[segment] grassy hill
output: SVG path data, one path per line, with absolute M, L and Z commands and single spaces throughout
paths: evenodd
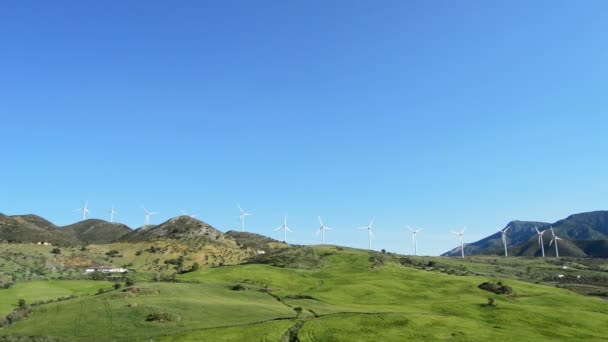
M 78 239 L 67 232 L 59 230 L 57 226 L 46 220 L 36 215 L 21 215 L 7 216 L 0 213 L 0 241 L 16 243 L 26 243 L 49 242 L 56 245 L 75 245 L 79 243 Z
M 575 259 L 558 261 L 537 259 L 476 257 L 463 260 L 456 258 L 412 258 L 332 246 L 282 248 L 269 257 L 266 264 L 248 264 L 220 267 L 205 267 L 200 270 L 176 275 L 175 282 L 138 281 L 131 287 L 114 290 L 98 295 L 83 295 L 77 298 L 35 306 L 30 317 L 0 330 L 0 336 L 50 336 L 63 341 L 231 341 L 237 340 L 259 341 L 441 341 L 445 340 L 464 341 L 605 341 L 608 331 L 605 322 L 608 312 L 605 300 L 595 297 L 583 296 L 565 289 L 519 280 L 538 272 L 543 279 L 562 270 L 565 262 L 569 264 L 569 271 L 592 275 L 606 275 L 605 263 L 576 264 Z M 477 288 L 482 282 L 500 282 L 514 289 L 513 295 L 499 295 Z M 0 289 L 0 301 L 8 295 L 14 302 L 15 294 Z M 310 262 L 288 262 L 307 256 Z M 493 297 L 495 305 L 488 305 L 488 297 Z M 140 244 L 130 244 L 137 249 Z
M 84 244 L 99 244 L 110 243 L 116 241 L 121 237 L 133 231 L 126 225 L 118 223 L 111 223 L 103 220 L 95 219 L 89 219 L 77 223 L 60 228 L 61 232 L 63 232 L 73 236 Z

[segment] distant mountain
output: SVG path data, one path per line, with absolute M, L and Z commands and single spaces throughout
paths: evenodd
M 504 227 L 511 227 L 507 233 L 507 242 L 509 255 L 520 256 L 538 256 L 543 254 L 538 243 L 537 234 L 534 227 L 545 231 L 543 238 L 546 256 L 555 256 L 555 248 L 549 245 L 552 236 L 549 228 L 552 227 L 556 235 L 563 239 L 559 241 L 559 256 L 588 257 L 608 257 L 608 250 L 604 247 L 608 246 L 608 211 L 594 211 L 571 215 L 552 224 L 542 222 L 512 221 Z M 465 255 L 479 254 L 490 255 L 502 255 L 504 251 L 501 239 L 501 234 L 497 231 L 491 235 L 478 241 L 465 245 Z M 458 247 L 443 254 L 443 256 L 456 256 L 460 254 L 460 248 Z
M 86 244 L 104 244 L 113 242 L 132 231 L 128 226 L 118 223 L 111 223 L 103 220 L 95 219 L 89 219 L 70 225 L 62 227 L 59 230 L 73 236 L 78 240 Z
M 189 216 L 178 216 L 158 225 L 150 225 L 141 227 L 123 236 L 120 240 L 125 241 L 151 241 L 162 238 L 178 239 L 191 238 L 199 238 L 211 241 L 223 241 L 227 239 L 232 239 L 210 225 L 204 222 Z
M 14 242 L 19 243 L 27 243 L 48 242 L 57 245 L 75 245 L 79 243 L 78 239 L 68 232 L 61 231 L 57 226 L 46 220 L 36 215 L 21 215 L 7 216 L 0 213 L 0 241 Z

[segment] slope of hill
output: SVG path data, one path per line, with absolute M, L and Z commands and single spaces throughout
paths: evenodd
M 563 289 L 493 276 L 461 276 L 424 270 L 402 265 L 398 256 L 329 246 L 313 246 L 314 253 L 323 256 L 324 263 L 318 268 L 306 269 L 254 264 L 209 268 L 178 275 L 175 282 L 152 282 L 140 281 L 126 289 L 112 290 L 108 284 L 100 283 L 100 288 L 109 292 L 34 306 L 30 317 L 1 329 L 0 334 L 10 338 L 45 337 L 60 341 L 351 341 L 445 341 L 601 341 L 608 335 L 608 327 L 605 323 L 608 308 L 602 299 L 582 296 Z M 516 293 L 510 295 L 499 295 L 479 289 L 480 283 L 501 281 Z M 560 270 L 562 266 L 549 264 L 537 259 L 529 260 L 525 262 L 543 262 L 542 268 L 552 272 Z M 459 265 L 455 259 L 442 259 Z M 16 295 L 6 292 L 13 300 Z M 4 294 L 0 289 L 0 302 Z M 489 305 L 488 297 L 494 298 Z
M 61 227 L 60 230 L 74 237 L 85 244 L 103 244 L 113 242 L 132 231 L 129 227 L 123 224 L 117 223 L 111 223 L 103 220 L 95 219 L 90 219 L 66 226 Z
M 553 227 L 555 234 L 563 239 L 559 241 L 559 256 L 571 256 L 575 257 L 590 256 L 594 257 L 608 254 L 601 247 L 608 243 L 608 211 L 594 211 L 571 215 L 552 224 L 539 222 L 531 222 L 513 221 L 508 224 L 511 228 L 507 234 L 507 243 L 509 247 L 510 255 L 519 256 L 536 256 L 543 255 L 538 241 L 535 226 L 540 230 L 545 230 L 544 242 L 545 256 L 555 256 L 555 252 L 549 244 L 552 237 L 549 227 Z M 465 254 L 470 255 L 480 254 L 493 255 L 500 255 L 504 251 L 501 240 L 501 233 L 497 232 L 476 242 L 465 245 Z M 458 247 L 442 255 L 446 256 L 456 256 L 461 252 Z
M 224 233 L 237 241 L 241 245 L 248 248 L 252 248 L 258 250 L 262 250 L 266 251 L 275 248 L 279 246 L 286 246 L 282 242 L 259 234 L 248 232 L 231 231 Z
M 133 242 L 140 241 L 151 241 L 164 238 L 169 239 L 198 238 L 211 241 L 224 241 L 227 239 L 232 240 L 232 238 L 226 236 L 225 234 L 206 223 L 197 219 L 187 216 L 178 216 L 158 225 L 143 226 L 123 236 L 120 240 Z
M 49 242 L 56 245 L 73 245 L 79 243 L 78 239 L 66 232 L 61 231 L 57 226 L 46 220 L 36 215 L 21 215 L 7 216 L 0 213 L 0 240 L 11 242 L 26 243 Z

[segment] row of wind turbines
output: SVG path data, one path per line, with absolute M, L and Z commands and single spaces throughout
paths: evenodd
M 372 218 L 367 226 L 363 227 L 358 227 L 359 230 L 367 230 L 368 240 L 368 249 L 372 250 L 373 228 L 374 218 Z M 325 231 L 334 229 L 325 225 L 320 215 L 318 219 L 321 227 L 316 231 L 315 236 L 322 235 L 322 244 L 325 244 Z M 501 240 L 504 247 L 504 256 L 508 257 L 508 252 L 506 235 L 511 226 L 507 226 L 505 229 L 496 228 L 501 234 Z M 241 224 L 241 231 L 245 232 L 245 220 L 247 216 L 252 216 L 252 213 L 246 212 L 237 202 L 237 206 L 240 212 L 239 217 Z M 460 243 L 461 257 L 465 258 L 464 247 L 464 237 L 465 227 L 459 232 L 452 231 L 451 233 L 455 234 Z M 288 227 L 287 220 L 287 215 L 285 215 L 283 224 L 272 231 L 277 231 L 282 230 L 284 234 L 283 242 L 287 243 L 287 232 L 294 232 Z M 407 226 L 405 227 L 412 232 L 412 243 L 414 251 L 414 255 L 417 255 L 417 235 L 423 228 L 415 229 Z M 558 240 L 564 240 L 556 235 L 552 226 L 550 229 L 552 236 L 549 245 L 555 244 L 556 257 L 559 257 Z M 535 226 L 538 237 L 538 242 L 541 247 L 542 258 L 544 258 L 545 254 L 543 236 L 546 230 L 541 231 Z M 144 226 L 150 225 L 150 217 L 159 213 L 148 210 L 142 205 L 145 215 Z M 82 208 L 75 210 L 82 212 L 85 221 L 90 211 L 88 208 L 88 199 Z M 114 223 L 114 216 L 117 212 L 113 205 L 109 211 L 110 217 L 110 222 Z M 184 215 L 195 218 L 199 215 L 190 214 L 180 208 L 180 212 Z

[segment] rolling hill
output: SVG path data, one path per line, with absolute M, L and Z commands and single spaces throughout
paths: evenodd
M 71 225 L 60 227 L 36 215 L 21 215 L 7 216 L 0 213 L 0 239 L 8 242 L 25 243 L 29 243 L 48 242 L 54 245 L 63 246 L 68 246 L 109 243 L 117 240 L 122 236 L 132 231 L 125 225 L 117 223 L 111 223 L 97 219 L 89 219 L 75 223 Z
M 285 247 L 284 253 L 294 253 L 293 249 L 305 252 L 309 249 L 322 260 L 313 268 L 294 265 L 248 264 L 225 267 L 210 267 L 178 275 L 171 281 L 139 280 L 133 285 L 115 289 L 107 282 L 80 281 L 30 282 L 18 284 L 14 290 L 0 290 L 0 300 L 6 310 L 16 306 L 17 298 L 23 298 L 29 303 L 55 297 L 41 293 L 51 291 L 59 296 L 73 295 L 59 300 L 33 306 L 29 317 L 0 329 L 0 336 L 8 340 L 77 341 L 401 341 L 603 341 L 608 334 L 605 322 L 608 310 L 603 299 L 580 295 L 564 289 L 501 277 L 496 274 L 478 275 L 462 275 L 449 273 L 463 267 L 493 269 L 497 265 L 443 258 L 410 258 L 333 246 L 310 246 L 303 248 Z M 501 258 L 500 262 L 524 262 L 548 273 L 560 272 L 561 267 L 538 259 Z M 501 282 L 512 290 L 509 294 L 497 294 L 481 289 L 480 284 Z M 431 261 L 435 262 L 432 270 L 427 268 Z
M 515 256 L 540 256 L 542 252 L 538 243 L 537 234 L 534 228 L 536 227 L 540 230 L 546 230 L 544 237 L 544 248 L 547 256 L 555 256 L 555 252 L 552 246 L 549 246 L 551 235 L 549 228 L 553 227 L 555 234 L 563 239 L 559 241 L 559 256 L 588 257 L 607 257 L 608 251 L 602 247 L 608 245 L 608 211 L 595 211 L 571 215 L 552 224 L 543 222 L 517 221 L 509 222 L 505 227 L 511 227 L 507 234 L 507 244 L 509 248 L 509 254 Z M 502 255 L 504 251 L 501 240 L 501 234 L 497 231 L 491 235 L 478 241 L 465 245 L 465 255 Z M 443 254 L 443 256 L 458 256 L 460 252 L 460 246 Z
M 49 242 L 56 245 L 74 245 L 79 243 L 78 239 L 67 231 L 62 231 L 56 226 L 50 222 L 36 215 L 21 215 L 7 216 L 0 213 L 0 240 L 19 243 L 28 243 Z
M 88 219 L 71 225 L 65 226 L 60 228 L 60 231 L 64 232 L 74 237 L 85 244 L 104 244 L 113 242 L 132 231 L 128 226 L 118 223 L 111 223 L 103 220 L 95 219 Z

